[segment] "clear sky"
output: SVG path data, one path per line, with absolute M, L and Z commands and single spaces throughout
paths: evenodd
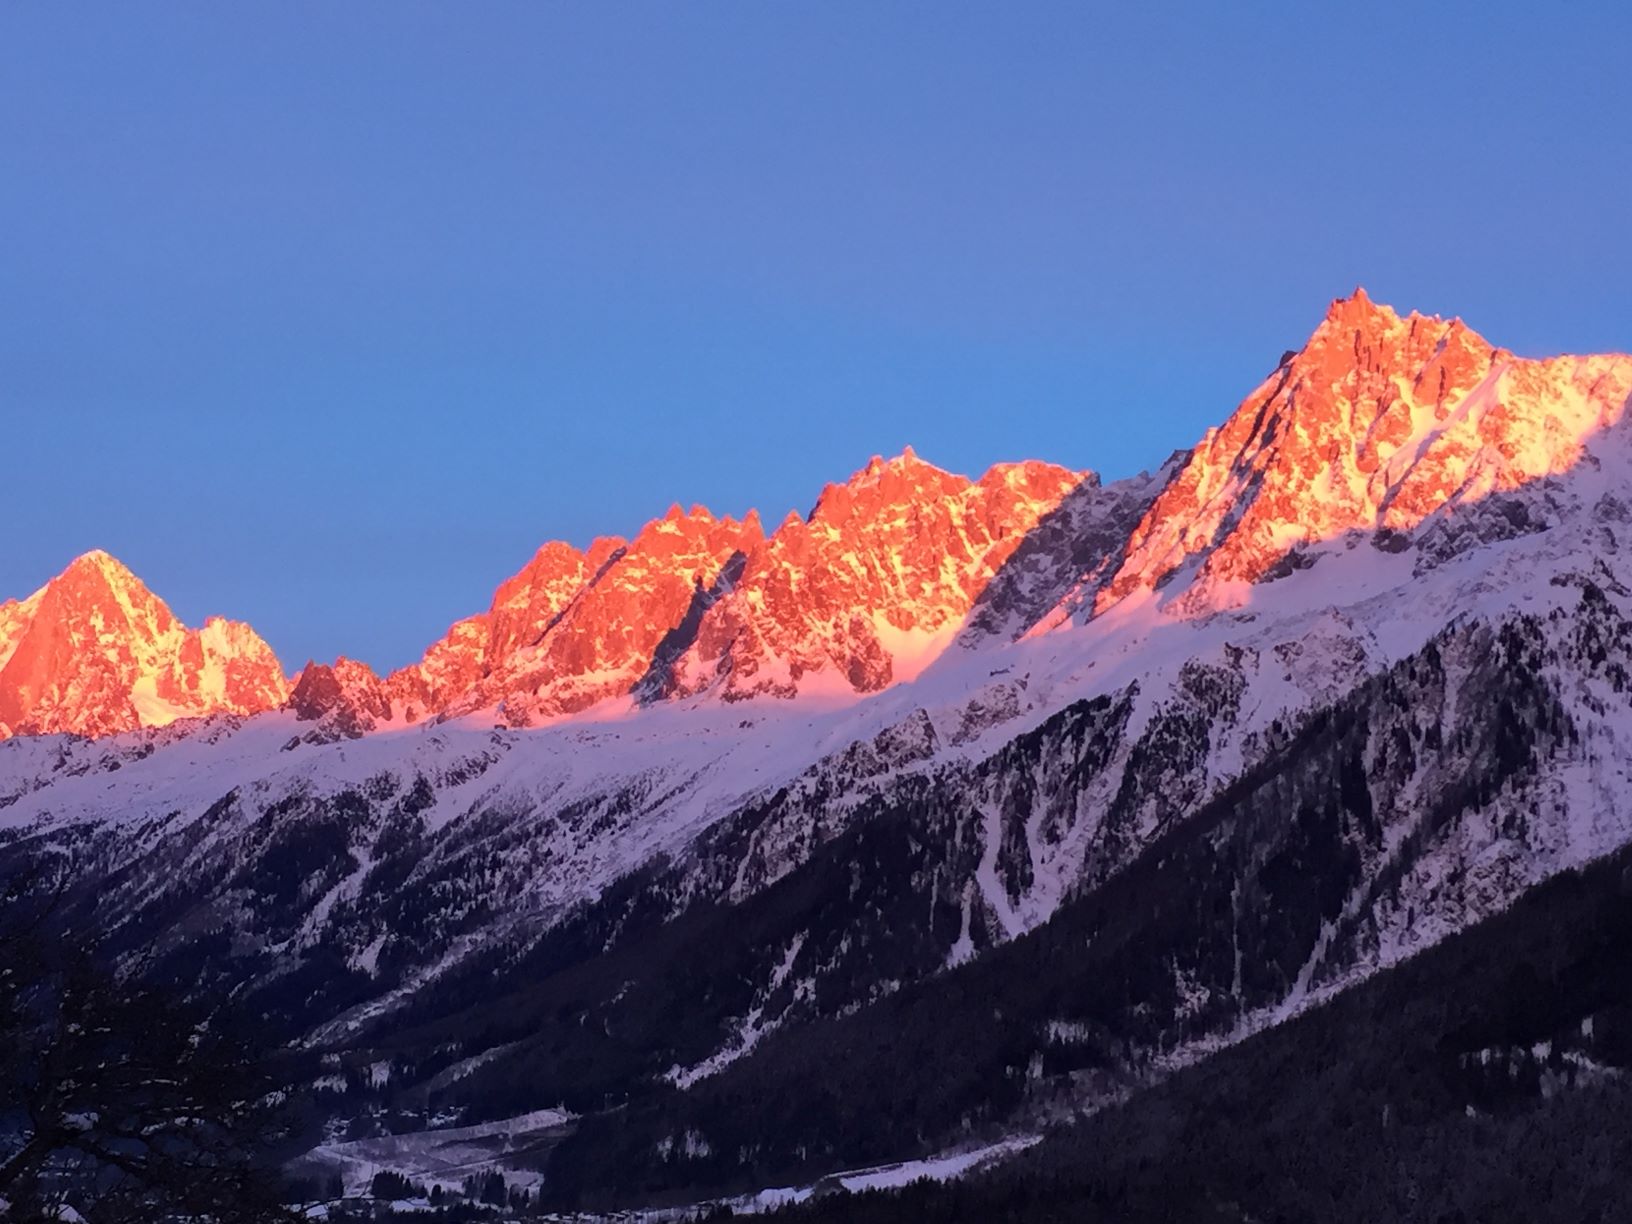
M 1395 306 L 1462 316 L 1493 340 L 1525 353 L 1632 348 L 1632 5 L 1612 4 L 882 3 L 346 3 L 9 4 L 0 9 L 0 439 L 7 529 L 0 550 L 0 596 L 27 594 L 82 550 L 102 546 L 130 564 L 191 624 L 217 612 L 254 623 L 289 667 L 342 652 L 386 668 L 409 660 L 548 540 L 629 533 L 676 501 L 777 520 L 868 460 L 911 443 L 927 459 L 973 474 L 998 459 L 1039 457 L 1120 476 L 1156 464 L 1221 418 L 1357 282 Z

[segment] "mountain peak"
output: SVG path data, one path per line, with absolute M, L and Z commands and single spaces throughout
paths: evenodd
M 909 448 L 890 461 L 876 456 L 844 484 L 828 484 L 807 521 L 793 514 L 764 544 L 748 553 L 741 576 L 708 602 L 683 649 L 677 650 L 659 691 L 688 693 L 717 687 L 728 698 L 821 691 L 867 693 L 915 676 L 945 648 L 977 598 L 1026 535 L 1084 476 L 1043 463 L 999 464 L 977 482 L 927 463 Z
M 277 706 L 286 694 L 286 682 L 274 654 L 248 626 L 212 617 L 202 629 L 188 629 L 134 573 L 105 550 L 94 549 L 75 557 L 64 570 L 23 603 L 6 605 L 7 614 L 0 618 L 0 723 L 14 732 L 106 734 L 217 712 L 252 713 Z
M 848 483 L 853 483 L 870 478 L 875 478 L 886 472 L 906 472 L 915 469 L 943 470 L 921 459 L 911 445 L 906 445 L 898 455 L 888 458 L 874 454 L 865 467 L 853 475 Z
M 1458 317 L 1445 318 L 1413 311 L 1403 316 L 1391 306 L 1374 301 L 1361 286 L 1349 295 L 1332 300 L 1322 321 L 1303 348 L 1292 352 L 1293 357 L 1317 353 L 1329 347 L 1347 351 L 1338 360 L 1364 358 L 1364 345 L 1376 345 L 1396 337 L 1395 351 L 1389 358 L 1403 365 L 1424 361 L 1424 350 L 1450 337 L 1469 347 L 1495 350 L 1493 346 Z
M 949 472 L 920 458 L 909 445 L 898 455 L 889 459 L 876 455 L 842 483 L 831 483 L 824 487 L 808 517 L 811 522 L 824 521 L 831 523 L 859 514 L 872 515 L 880 505 L 956 496 L 972 484 L 966 477 Z
M 1334 299 L 1330 304 L 1316 335 L 1336 331 L 1346 336 L 1358 331 L 1364 334 L 1380 334 L 1398 326 L 1402 321 L 1401 317 L 1391 306 L 1375 302 L 1363 287 L 1357 286 L 1350 295 Z
M 993 464 L 977 481 L 924 461 L 910 445 L 825 487 L 807 517 L 791 513 L 770 535 L 752 510 L 740 521 L 676 501 L 628 537 L 598 537 L 585 548 L 550 541 L 496 589 L 487 608 L 457 622 L 418 662 L 382 680 L 349 659 L 307 666 L 295 684 L 298 708 L 324 715 L 343 705 L 358 712 L 355 724 L 485 712 L 517 724 L 568 716 L 608 700 L 644 700 L 717 688 L 725 696 L 874 690 L 916 674 L 976 610 L 992 624 L 1021 624 L 1039 598 L 1054 625 L 1143 588 L 1198 608 L 1250 597 L 1250 587 L 1336 538 L 1407 533 L 1443 507 L 1563 470 L 1579 458 L 1582 437 L 1620 410 L 1629 365 L 1586 358 L 1523 363 L 1453 319 L 1398 313 L 1360 288 L 1331 302 L 1309 338 L 1193 450 L 1179 452 L 1158 474 L 1101 487 L 1097 475 L 1037 461 Z M 27 601 L 0 604 L 0 728 L 123 729 L 217 709 L 253 711 L 281 703 L 290 691 L 270 652 L 249 627 L 216 618 L 190 630 L 118 560 L 93 548 Z M 1006 567 L 999 593 L 974 606 Z
M 790 695 L 816 684 L 866 693 L 917 673 L 947 642 L 979 594 L 1027 532 L 1071 490 L 1098 478 L 1038 461 L 996 464 L 977 482 L 929 464 L 908 447 L 891 459 L 875 456 L 846 481 L 827 485 L 808 518 L 792 512 L 769 537 L 752 510 L 740 521 L 676 503 L 625 540 L 596 541 L 585 554 L 565 546 L 545 546 L 519 574 L 502 584 L 488 612 L 459 621 L 417 664 L 387 678 L 384 689 L 405 719 L 488 710 L 499 720 L 520 724 L 560 718 L 613 698 L 644 700 L 707 689 L 723 681 L 728 696 Z M 330 678 L 314 672 L 308 706 L 329 708 Z
M 1399 536 L 1452 503 L 1474 501 L 1567 469 L 1579 460 L 1584 439 L 1623 408 L 1626 367 L 1612 377 L 1589 357 L 1524 362 L 1491 344 L 1459 320 L 1412 313 L 1404 317 L 1358 290 L 1333 304 L 1305 346 L 1289 356 L 1219 429 L 1210 432 L 1162 492 L 1134 533 L 1121 569 L 1096 603 L 1101 608 L 1140 587 L 1166 589 L 1181 609 L 1205 610 L 1246 600 L 1247 587 L 1291 564 L 1314 564 L 1306 553 L 1324 542 L 1386 530 Z M 1190 581 L 1172 584 L 1183 570 Z
M 90 576 L 98 577 L 117 588 L 146 590 L 145 584 L 126 566 L 109 552 L 97 547 L 80 554 L 71 560 L 54 581 Z
M 301 670 L 285 704 L 299 722 L 328 718 L 337 733 L 354 738 L 392 717 L 391 702 L 378 677 L 367 664 L 341 656 L 331 666 L 311 661 Z
M 1376 303 L 1362 285 L 1358 285 L 1347 295 L 1334 298 L 1328 309 L 1328 317 L 1344 312 L 1368 312 L 1377 311 L 1394 314 L 1392 307 Z

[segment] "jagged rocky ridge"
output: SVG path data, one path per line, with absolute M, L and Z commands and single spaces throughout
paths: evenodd
M 1344 301 L 1222 428 L 1151 475 L 1111 484 L 1029 464 L 963 482 L 911 457 L 875 465 L 775 533 L 678 510 L 628 543 L 550 547 L 413 669 L 381 681 L 356 663 L 306 669 L 281 710 L 234 713 L 104 738 L 20 737 L 0 745 L 0 855 L 74 853 L 90 881 L 75 915 L 197 990 L 236 989 L 296 1039 L 328 1048 L 337 1069 L 329 1106 L 355 1132 L 453 1110 L 473 1119 L 562 1104 L 585 1117 L 546 1175 L 561 1196 L 589 1200 L 620 1187 L 728 1187 L 896 1155 L 1135 1090 L 1174 1062 L 1231 1042 L 1507 905 L 1538 881 L 1628 841 L 1616 802 L 1626 766 L 1628 451 L 1624 420 L 1632 361 L 1609 357 L 1520 362 L 1454 322 L 1397 316 L 1359 296 Z M 878 1059 L 839 1074 L 832 1049 L 894 1048 L 898 1029 L 948 1082 L 880 1112 L 890 1125 L 831 1124 L 889 1079 Z M 632 1139 L 614 1142 L 597 1117 L 613 1105 Z M 994 1023 L 968 1005 L 1006 999 Z
M 66 570 L 25 600 L 0 603 L 0 736 L 63 733 L 97 736 L 218 712 L 256 713 L 283 702 L 289 688 L 272 650 L 246 625 L 213 616 L 198 630 L 186 628 L 125 566 L 104 552 L 94 551 L 77 558 Z
M 1625 357 L 1516 359 L 1454 320 L 1397 315 L 1359 293 L 1335 303 L 1316 333 L 1193 451 L 1176 454 L 1158 473 L 1102 486 L 1096 476 L 1038 463 L 1000 464 L 972 483 L 906 453 L 826 488 L 808 516 L 793 515 L 767 536 L 753 513 L 743 523 L 676 506 L 629 539 L 599 538 L 584 551 L 553 541 L 497 590 L 487 611 L 458 622 L 415 664 L 382 678 L 355 660 L 309 665 L 311 683 L 285 682 L 265 646 L 244 626 L 212 619 L 202 632 L 185 631 L 133 575 L 103 553 L 88 554 L 28 600 L 0 605 L 0 733 L 58 731 L 96 735 L 212 712 L 259 713 L 290 697 L 303 720 L 331 719 L 340 735 L 475 713 L 518 727 L 667 699 L 866 694 L 918 675 L 956 638 L 964 648 L 1082 620 L 1149 591 L 1179 590 L 1173 612 L 1196 616 L 1244 601 L 1255 584 L 1305 566 L 1358 532 L 1382 549 L 1405 548 L 1418 526 L 1433 518 L 1421 561 L 1455 550 L 1468 530 L 1485 539 L 1545 526 L 1546 512 L 1510 494 L 1590 462 L 1585 442 L 1619 420 L 1632 380 Z

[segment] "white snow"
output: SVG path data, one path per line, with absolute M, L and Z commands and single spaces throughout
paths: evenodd
M 725 1205 L 742 1214 L 756 1214 L 807 1200 L 817 1193 L 820 1187 L 837 1187 L 850 1192 L 899 1188 L 920 1180 L 939 1181 L 953 1180 L 1011 1157 L 1041 1141 L 1041 1134 L 1025 1134 L 1011 1137 L 978 1147 L 953 1150 L 932 1157 L 836 1173 L 808 1185 L 764 1189 L 752 1194 L 725 1201 Z
M 1563 370 L 1554 428 L 1542 424 L 1525 469 L 1568 474 L 1515 488 L 1552 527 L 1470 548 L 1426 569 L 1421 548 L 1387 553 L 1351 536 L 1312 541 L 1313 567 L 1228 592 L 1218 607 L 1187 602 L 1184 576 L 1161 590 L 1141 589 L 1093 617 L 1073 606 L 1016 642 L 990 637 L 949 649 L 957 624 L 907 632 L 872 623 L 896 661 L 900 683 L 863 698 L 815 673 L 796 700 L 764 698 L 725 703 L 706 695 L 637 709 L 625 698 L 604 701 L 582 717 L 522 730 L 494 729 L 490 712 L 327 744 L 299 741 L 313 727 L 287 713 L 195 720 L 90 743 L 57 736 L 0 741 L 0 829 L 50 829 L 84 823 L 124 829 L 136 851 L 162 834 L 192 828 L 213 803 L 234 792 L 237 813 L 197 834 L 196 857 L 282 798 L 332 795 L 382 775 L 430 782 L 435 803 L 423 816 L 434 838 L 491 812 L 536 835 L 537 858 L 516 863 L 504 899 L 512 914 L 546 918 L 594 897 L 612 880 L 659 854 L 679 856 L 713 823 L 852 745 L 919 721 L 935 731 L 933 753 L 889 766 L 866 785 L 882 788 L 901 774 L 980 760 L 1077 699 L 1137 690 L 1128 734 L 1135 735 L 1173 695 L 1185 664 L 1238 658 L 1244 689 L 1237 720 L 1215 729 L 1205 785 L 1219 788 L 1249 764 L 1254 741 L 1272 722 L 1323 701 L 1417 649 L 1449 622 L 1572 606 L 1577 594 L 1554 576 L 1591 572 L 1632 588 L 1632 565 L 1623 552 L 1632 524 L 1595 517 L 1600 500 L 1632 492 L 1625 425 L 1583 386 L 1618 373 L 1586 363 Z M 1570 701 L 1590 751 L 1548 779 L 1548 841 L 1518 856 L 1488 829 L 1469 829 L 1445 860 L 1423 864 L 1405 885 L 1422 898 L 1450 895 L 1436 872 L 1470 869 L 1455 906 L 1419 907 L 1413 918 L 1384 912 L 1379 964 L 1389 963 L 1508 901 L 1517 889 L 1628 842 L 1632 828 L 1625 806 L 1632 727 L 1624 700 L 1586 684 Z M 1001 830 L 996 807 L 985 805 L 984 846 L 949 963 L 974 955 L 976 914 L 996 920 L 991 935 L 1014 936 L 1045 921 L 1081 876 L 1104 794 L 1082 793 L 1059 840 L 1043 838 L 1036 813 L 1027 829 L 1032 884 L 1013 898 L 996 871 Z M 1504 367 L 1449 420 L 1413 416 L 1421 448 L 1502 404 L 1512 371 Z M 415 971 L 401 987 L 334 1021 L 327 1033 L 379 1014 L 480 944 L 479 932 Z M 696 1066 L 670 1070 L 685 1087 L 750 1051 L 777 1020 L 750 1009 L 732 1042 Z M 371 866 L 365 841 L 356 871 L 312 899 L 300 939 L 312 939 Z M 1422 528 L 1464 529 L 1491 475 L 1475 464 L 1471 484 Z M 1282 1007 L 1249 1023 L 1267 1023 L 1318 1001 L 1319 948 Z M 763 879 L 791 869 L 797 848 L 775 843 Z M 353 964 L 374 973 L 382 946 L 379 938 L 355 951 Z M 556 816 L 576 804 L 592 812 L 583 828 L 558 826 Z M 837 827 L 861 786 L 832 802 Z M 785 949 L 784 974 L 799 949 Z
M 779 1026 L 780 1018 L 765 1019 L 764 1011 L 768 998 L 786 982 L 805 940 L 805 934 L 801 933 L 792 940 L 779 963 L 773 969 L 770 979 L 758 997 L 758 1001 L 743 1019 L 734 1040 L 699 1063 L 689 1068 L 672 1067 L 664 1077 L 681 1089 L 686 1089 L 701 1080 L 716 1074 L 751 1051 L 761 1039 Z
M 339 1170 L 347 1196 L 366 1194 L 376 1173 L 392 1170 L 412 1180 L 458 1188 L 468 1174 L 501 1168 L 511 1186 L 533 1187 L 539 1183 L 537 1173 L 512 1167 L 507 1158 L 571 1122 L 573 1115 L 562 1109 L 545 1109 L 490 1123 L 320 1144 L 300 1159 L 302 1165 Z

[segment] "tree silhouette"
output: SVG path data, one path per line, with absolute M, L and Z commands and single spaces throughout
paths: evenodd
M 188 1003 L 143 981 L 139 965 L 115 969 L 104 961 L 93 942 L 77 938 L 61 916 L 61 901 L 71 890 L 71 871 L 61 862 L 38 865 L 0 885 L 0 1203 L 0 1217 L 24 1220 L 60 1218 L 68 1207 L 93 1224 L 151 1221 L 273 1222 L 300 1218 L 278 1202 L 280 1184 L 268 1155 L 291 1136 L 292 1117 L 277 1066 L 248 1028 L 225 1013 Z

